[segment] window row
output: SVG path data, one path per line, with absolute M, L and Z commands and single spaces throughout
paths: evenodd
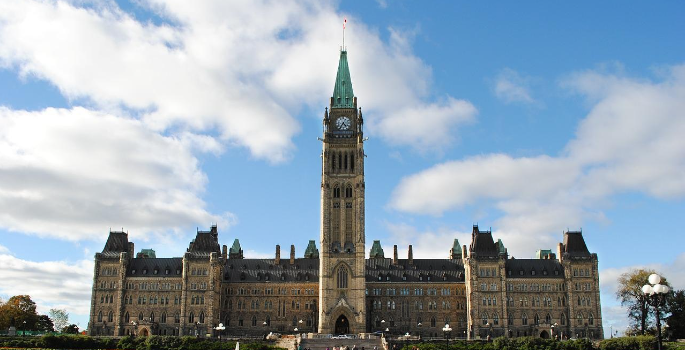
M 557 283 L 553 284 L 549 283 L 545 284 L 531 283 L 532 284 L 524 283 L 507 283 L 507 291 L 519 291 L 523 292 L 528 291 L 565 291 L 566 289 L 564 283 Z
M 354 151 L 329 151 L 329 160 L 332 172 L 347 172 L 352 173 L 355 169 L 355 158 Z
M 554 306 L 554 298 L 549 296 L 532 296 L 530 299 L 530 306 L 537 307 L 542 306 L 546 307 L 550 307 Z M 513 307 L 517 305 L 520 307 L 529 307 L 529 301 L 527 296 L 515 298 L 511 296 L 507 300 L 507 306 Z M 557 296 L 556 301 L 556 306 L 566 306 L 566 297 Z
M 160 269 L 156 267 L 152 270 L 152 275 L 157 275 L 160 273 Z M 148 269 L 149 268 L 145 267 L 141 270 L 142 275 L 147 275 L 148 273 Z M 171 271 L 173 271 L 169 268 L 167 268 L 163 271 L 165 275 L 171 275 Z M 131 270 L 131 275 L 136 275 L 138 271 L 134 268 L 133 267 Z M 181 269 L 177 267 L 176 271 L 176 275 L 181 275 Z

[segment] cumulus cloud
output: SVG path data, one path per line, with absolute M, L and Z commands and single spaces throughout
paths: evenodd
M 102 238 L 108 228 L 125 226 L 135 235 L 152 232 L 162 233 L 181 229 L 198 222 L 220 222 L 227 226 L 231 215 L 214 215 L 204 210 L 205 204 L 199 197 L 207 180 L 190 148 L 189 143 L 208 150 L 216 149 L 211 140 L 186 134 L 181 137 L 165 137 L 146 129 L 139 120 L 122 118 L 77 107 L 72 109 L 48 109 L 32 112 L 0 108 L 0 204 L 3 210 L 0 214 L 0 226 L 11 230 L 71 240 Z
M 556 156 L 514 157 L 503 154 L 490 154 L 442 163 L 404 178 L 395 189 L 389 205 L 396 210 L 420 214 L 442 215 L 446 211 L 481 202 L 492 203 L 502 214 L 495 224 L 500 234 L 516 236 L 522 238 L 513 242 L 515 254 L 527 254 L 524 249 L 544 237 L 551 242 L 556 241 L 549 234 L 569 227 L 576 228 L 588 220 L 605 220 L 601 205 L 617 193 L 638 192 L 658 198 L 683 198 L 685 192 L 685 114 L 685 65 L 670 67 L 662 81 L 652 81 L 590 71 L 573 74 L 564 80 L 565 86 L 586 97 L 592 104 L 588 114 L 578 127 L 575 138 L 569 141 L 562 153 Z
M 47 80 L 57 86 L 64 95 L 73 100 L 85 100 L 102 109 L 111 110 L 122 106 L 134 112 L 149 127 L 159 131 L 182 129 L 198 133 L 217 130 L 223 143 L 247 148 L 253 156 L 275 162 L 287 161 L 293 149 L 292 138 L 301 128 L 294 116 L 303 105 L 323 107 L 332 91 L 337 58 L 337 45 L 342 17 L 331 3 L 314 1 L 239 2 L 209 1 L 200 3 L 166 0 L 142 0 L 139 5 L 161 19 L 161 24 L 140 21 L 111 2 L 85 8 L 78 6 L 79 2 L 58 1 L 54 2 L 10 0 L 0 3 L 0 61 L 3 66 L 18 70 L 23 75 Z M 351 16 L 347 16 L 351 66 L 356 91 L 364 100 L 359 103 L 376 113 L 367 114 L 372 125 L 375 118 L 408 121 L 415 125 L 424 117 L 443 130 L 455 130 L 468 112 L 450 96 L 444 104 L 427 99 L 431 79 L 430 68 L 413 54 L 410 45 L 411 34 L 389 28 L 391 35 L 388 43 L 381 42 L 377 29 L 368 27 Z M 415 131 L 410 142 L 448 145 L 451 140 L 443 135 L 440 141 L 431 140 L 431 133 Z M 424 112 L 400 115 L 394 112 L 405 108 Z M 388 141 L 402 143 L 400 137 L 384 134 Z
M 47 313 L 50 308 L 66 309 L 71 315 L 88 315 L 89 310 L 92 282 L 93 262 L 84 260 L 76 262 L 54 261 L 37 262 L 19 259 L 7 254 L 0 254 L 0 263 L 3 267 L 0 271 L 0 280 L 7 282 L 0 284 L 0 293 L 8 296 L 28 294 L 37 304 L 39 313 Z
M 505 68 L 497 76 L 494 83 L 494 91 L 497 98 L 508 104 L 513 103 L 533 104 L 537 101 L 532 97 L 529 85 L 530 83 L 530 78 L 523 76 L 513 69 Z

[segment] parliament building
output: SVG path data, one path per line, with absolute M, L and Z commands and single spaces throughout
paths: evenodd
M 286 256 L 277 245 L 273 259 L 253 259 L 244 256 L 238 238 L 230 248 L 219 245 L 218 228 L 214 225 L 207 231 L 198 231 L 182 257 L 158 258 L 152 249 L 143 249 L 137 254 L 125 231 L 111 231 L 102 252 L 96 254 L 88 331 L 92 335 L 169 335 L 218 336 L 216 328 L 221 322 L 225 327 L 224 335 L 262 335 L 270 332 L 293 333 L 356 334 L 387 330 L 392 334 L 411 334 L 425 337 L 441 336 L 445 323 L 452 327 L 452 337 L 484 338 L 529 336 L 562 339 L 574 337 L 603 338 L 597 255 L 589 252 L 581 232 L 567 231 L 555 250 L 539 250 L 535 259 L 515 259 L 509 256 L 503 242 L 474 226 L 469 244 L 461 246 L 457 239 L 444 258 L 414 259 L 411 244 L 406 257 L 399 258 L 396 247 L 387 257 L 379 241 L 373 241 L 367 258 L 365 227 L 365 194 L 363 116 L 353 92 L 346 51 L 341 51 L 333 95 L 323 117 L 321 184 L 321 221 L 319 241 L 310 240 L 303 255 L 297 255 L 293 244 Z

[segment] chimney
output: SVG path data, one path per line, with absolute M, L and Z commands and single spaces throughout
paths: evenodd
M 134 243 L 132 242 L 127 243 L 129 244 L 128 249 L 129 253 L 129 257 L 135 257 L 135 252 Z
M 295 246 L 293 245 L 291 245 L 290 258 L 290 263 L 291 265 L 295 263 Z
M 276 245 L 275 261 L 275 265 L 279 265 L 280 263 L 280 245 Z
M 558 243 L 557 248 L 557 253 L 559 262 L 562 262 L 563 258 L 563 254 L 562 254 L 564 249 L 563 244 L 564 243 Z
M 412 245 L 409 245 L 408 252 L 408 262 L 410 265 L 413 264 L 413 252 Z
M 397 265 L 398 263 L 398 254 L 397 245 L 394 245 L 393 256 L 393 265 Z
M 223 245 L 222 250 L 222 258 L 225 260 L 227 260 L 227 255 L 228 257 L 227 250 L 227 245 Z

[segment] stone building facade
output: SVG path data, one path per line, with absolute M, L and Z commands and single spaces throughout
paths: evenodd
M 589 253 L 581 232 L 565 232 L 555 251 L 540 250 L 536 259 L 511 259 L 501 240 L 495 242 L 490 231 L 482 231 L 474 225 L 470 246 L 461 246 L 456 238 L 446 258 L 414 259 L 411 245 L 407 257 L 400 259 L 395 245 L 392 257 L 386 258 L 379 241 L 374 241 L 366 259 L 363 116 L 353 92 L 346 51 L 341 52 L 333 95 L 323 117 L 321 185 L 321 229 L 318 242 L 311 240 L 300 258 L 291 245 L 288 259 L 283 259 L 278 245 L 273 259 L 245 259 L 238 239 L 230 247 L 220 246 L 216 225 L 205 231 L 198 231 L 181 258 L 157 258 L 153 250 L 145 249 L 137 254 L 125 231 L 111 231 L 102 253 L 96 253 L 89 325 L 91 335 L 218 335 L 214 329 L 221 322 L 226 328 L 223 334 L 244 335 L 261 335 L 271 332 L 358 333 L 379 331 L 439 337 L 445 324 L 451 324 L 453 337 L 481 338 L 502 336 L 571 337 L 603 338 L 596 254 Z

